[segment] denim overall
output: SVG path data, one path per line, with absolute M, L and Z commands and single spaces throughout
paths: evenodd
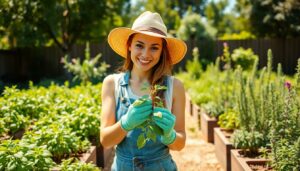
M 176 171 L 177 167 L 171 156 L 169 152 L 169 148 L 161 142 L 158 135 L 156 142 L 151 141 L 153 140 L 148 141 L 144 147 L 138 150 L 137 143 L 137 139 L 141 132 L 141 129 L 133 129 L 127 133 L 126 137 L 117 145 L 116 150 L 116 154 L 111 169 L 113 171 L 172 171 Z M 117 74 L 115 76 L 119 77 L 115 82 L 117 90 L 115 95 L 116 97 L 116 120 L 119 121 L 122 116 L 126 114 L 128 107 L 139 97 L 132 93 L 132 92 L 129 86 L 130 71 L 125 73 Z M 169 87 L 168 83 L 170 78 L 168 76 L 164 83 Z

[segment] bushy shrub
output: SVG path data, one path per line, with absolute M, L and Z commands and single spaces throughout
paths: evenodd
M 234 33 L 230 34 L 226 33 L 221 37 L 218 38 L 221 40 L 240 40 L 251 39 L 255 39 L 256 37 L 256 36 L 249 32 L 245 31 L 241 31 L 240 33 Z
M 230 109 L 232 110 L 229 110 L 220 115 L 218 119 L 218 125 L 220 125 L 220 127 L 224 129 L 233 130 L 239 128 L 239 126 L 238 113 L 234 110 Z
M 239 48 L 234 50 L 231 56 L 233 63 L 236 66 L 241 66 L 243 70 L 248 70 L 252 69 L 255 61 L 258 60 L 258 56 L 254 54 L 254 53 L 251 48 L 245 49 L 241 47 Z

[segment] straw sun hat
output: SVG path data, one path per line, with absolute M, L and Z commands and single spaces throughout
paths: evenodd
M 111 31 L 108 36 L 108 42 L 111 47 L 116 53 L 125 58 L 127 57 L 127 43 L 129 36 L 135 33 L 140 33 L 156 37 L 160 37 L 165 39 L 167 43 L 167 48 L 170 55 L 172 64 L 175 64 L 182 60 L 186 52 L 187 48 L 185 43 L 181 40 L 175 38 L 167 37 L 167 29 L 161 17 L 158 13 L 154 13 L 147 11 L 139 16 L 134 22 L 131 28 L 122 27 L 116 28 Z

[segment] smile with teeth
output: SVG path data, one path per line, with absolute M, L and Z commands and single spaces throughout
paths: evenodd
M 150 60 L 148 60 L 140 58 L 138 59 L 140 63 L 144 64 L 148 64 L 152 61 Z

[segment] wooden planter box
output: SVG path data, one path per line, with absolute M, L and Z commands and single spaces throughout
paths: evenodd
M 79 157 L 80 160 L 86 163 L 92 163 L 96 165 L 96 148 L 95 146 L 91 146 L 89 150 L 85 153 L 82 154 L 81 157 Z M 55 167 L 50 170 L 52 171 L 59 171 L 60 169 L 56 167 Z
M 199 106 L 195 104 L 192 105 L 193 109 L 193 113 L 192 111 L 193 115 L 193 117 L 195 120 L 197 124 L 197 129 L 200 130 L 201 128 L 201 118 L 200 114 L 201 110 Z
M 206 142 L 214 143 L 214 128 L 217 127 L 218 127 L 217 120 L 216 118 L 212 118 L 207 115 L 206 113 L 202 112 L 201 113 L 201 120 L 200 118 L 201 122 L 201 130 L 203 138 Z
M 185 105 L 185 112 L 188 114 L 193 115 L 192 104 L 193 106 L 190 96 L 187 94 L 189 93 L 185 93 L 186 98 Z
M 220 163 L 221 167 L 226 171 L 231 171 L 231 163 L 230 150 L 233 149 L 233 145 L 232 144 L 229 140 L 232 133 L 228 132 L 221 128 L 214 128 L 215 151 L 216 155 L 217 158 Z
M 241 150 L 239 149 L 232 149 L 231 152 L 231 165 L 232 171 L 252 171 L 251 167 L 248 165 L 258 165 L 265 166 L 267 162 L 271 161 L 267 159 L 258 158 L 254 158 L 242 157 L 240 154 Z

